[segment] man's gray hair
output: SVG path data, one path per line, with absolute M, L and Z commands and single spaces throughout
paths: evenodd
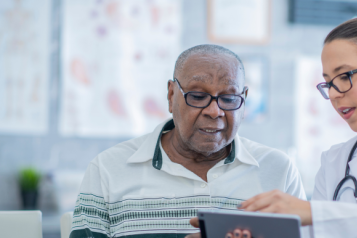
M 196 54 L 211 55 L 209 54 L 217 55 L 221 55 L 221 54 L 225 55 L 229 55 L 234 57 L 238 60 L 240 69 L 243 71 L 244 79 L 245 77 L 245 73 L 243 64 L 239 56 L 230 50 L 224 47 L 218 45 L 208 44 L 201 44 L 203 45 L 198 45 L 190 48 L 182 52 L 177 59 L 175 65 L 174 74 L 174 78 L 176 77 L 175 75 L 181 70 L 186 60 L 192 55 Z

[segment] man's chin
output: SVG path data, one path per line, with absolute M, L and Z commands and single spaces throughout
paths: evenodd
M 226 146 L 222 143 L 212 142 L 204 142 L 206 143 L 202 143 L 198 144 L 192 148 L 195 152 L 206 155 L 207 156 L 215 153 L 223 149 Z

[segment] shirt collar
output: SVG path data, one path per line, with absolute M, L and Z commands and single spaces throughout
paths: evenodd
M 258 162 L 252 155 L 249 151 L 247 147 L 243 144 L 240 138 L 237 134 L 234 140 L 236 142 L 235 145 L 235 152 L 236 150 L 235 158 L 243 163 L 253 165 L 259 167 L 259 163 Z
M 172 130 L 175 127 L 173 119 L 170 119 L 157 126 L 153 132 L 146 137 L 145 141 L 141 144 L 139 148 L 127 161 L 127 163 L 140 163 L 145 162 L 152 159 L 152 164 L 154 168 L 160 170 L 162 166 L 162 156 L 160 148 L 160 141 L 163 130 L 164 131 Z M 228 164 L 233 163 L 235 159 L 237 159 L 244 163 L 252 165 L 259 166 L 258 162 L 254 158 L 248 151 L 242 143 L 238 134 L 232 142 L 232 148 L 230 153 L 225 160 L 224 164 Z

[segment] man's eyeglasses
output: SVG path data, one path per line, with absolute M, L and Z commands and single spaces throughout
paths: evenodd
M 356 73 L 357 73 L 357 69 L 355 70 L 349 71 L 338 75 L 335 77 L 329 82 L 324 82 L 317 85 L 317 88 L 325 99 L 329 99 L 330 98 L 329 96 L 331 87 L 333 87 L 337 92 L 341 93 L 345 93 L 351 89 L 352 87 L 352 83 L 351 76 Z
M 217 96 L 213 96 L 207 93 L 203 92 L 192 91 L 185 93 L 182 88 L 179 82 L 175 77 L 173 81 L 176 81 L 180 90 L 185 98 L 186 104 L 192 107 L 199 108 L 205 108 L 209 106 L 212 101 L 212 100 L 216 100 L 219 108 L 223 110 L 227 110 L 228 111 L 232 110 L 236 110 L 240 108 L 248 94 L 248 88 L 246 85 L 243 89 L 242 93 L 238 95 L 230 94 L 225 94 Z M 244 99 L 242 96 L 240 95 L 244 95 Z

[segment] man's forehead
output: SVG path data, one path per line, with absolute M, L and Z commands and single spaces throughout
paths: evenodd
M 186 78 L 194 80 L 199 81 L 209 82 L 218 77 L 222 83 L 235 84 L 237 83 L 236 80 L 241 77 L 241 73 L 243 72 L 243 68 L 239 61 L 234 57 L 230 55 L 224 54 L 193 54 L 187 58 L 182 66 L 180 74 Z
M 186 80 L 188 84 L 192 82 L 201 82 L 209 84 L 213 84 L 215 79 L 214 75 L 213 75 L 209 73 L 202 73 L 200 74 L 196 74 L 190 77 L 191 76 L 186 77 Z M 239 87 L 240 82 L 239 77 L 238 75 L 234 75 L 233 77 L 229 77 L 229 75 L 227 74 L 222 75 L 224 76 L 218 77 L 218 84 L 229 85 L 231 85 Z

